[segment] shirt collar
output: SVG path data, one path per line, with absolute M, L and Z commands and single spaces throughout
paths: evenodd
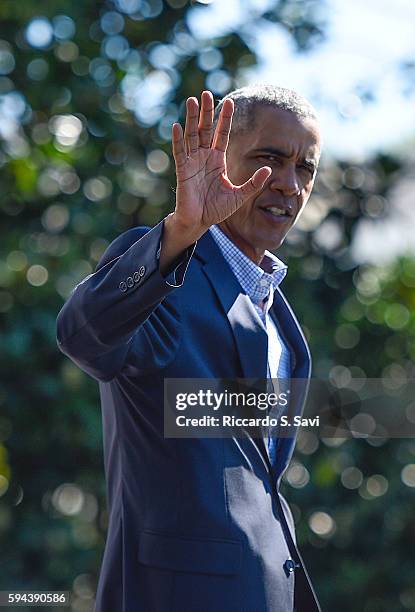
M 274 290 L 281 282 L 286 275 L 288 268 L 286 264 L 269 251 L 266 251 L 260 267 L 242 252 L 223 232 L 217 225 L 213 225 L 210 229 L 211 234 L 231 268 L 242 288 L 254 303 L 258 303 L 270 294 L 270 289 Z

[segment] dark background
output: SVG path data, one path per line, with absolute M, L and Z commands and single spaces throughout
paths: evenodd
M 93 269 L 106 247 L 118 234 L 137 224 L 153 225 L 173 208 L 175 179 L 170 146 L 171 123 L 183 119 L 184 100 L 209 86 L 218 101 L 222 95 L 218 66 L 229 79 L 229 90 L 239 86 L 241 70 L 256 63 L 256 54 L 236 32 L 202 43 L 193 38 L 186 23 L 186 13 L 195 7 L 185 0 L 152 0 L 21 2 L 2 0 L 0 7 L 0 208 L 2 237 L 0 245 L 1 378 L 0 405 L 0 589 L 72 590 L 74 612 L 91 612 L 107 527 L 98 386 L 58 351 L 55 341 L 55 317 L 73 287 Z M 388 195 L 412 171 L 403 157 L 382 153 L 360 163 L 324 158 L 309 208 L 315 207 L 317 221 L 294 231 L 278 254 L 290 265 L 284 288 L 310 340 L 316 377 L 414 377 L 415 335 L 415 260 L 408 255 L 385 265 L 355 265 L 350 253 L 350 243 L 359 221 L 386 219 L 391 213 Z M 373 612 L 415 610 L 414 562 L 415 530 L 415 440 L 319 440 L 314 434 L 302 435 L 283 486 L 297 521 L 298 538 L 324 610 Z M 321 2 L 285 0 L 263 14 L 258 10 L 254 18 L 279 22 L 291 36 L 299 54 L 305 54 L 325 40 L 325 25 Z M 148 111 L 139 112 L 134 98 L 167 87 L 166 95 L 147 100 Z M 335 227 L 335 240 L 324 241 L 315 231 L 324 222 L 329 233 Z M 203 56 L 204 46 L 217 51 Z

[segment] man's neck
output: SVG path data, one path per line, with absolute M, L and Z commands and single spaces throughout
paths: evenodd
M 261 263 L 262 263 L 264 258 L 265 252 L 263 249 L 255 249 L 250 245 L 239 235 L 231 231 L 224 220 L 224 222 L 218 224 L 218 226 L 225 235 L 250 259 L 258 266 L 262 267 Z

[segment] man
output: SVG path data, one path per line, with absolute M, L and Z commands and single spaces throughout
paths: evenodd
M 57 336 L 60 349 L 99 383 L 102 404 L 105 466 L 108 486 L 109 529 L 96 600 L 96 612 L 286 612 L 312 612 L 320 609 L 294 541 L 294 527 L 289 507 L 277 489 L 293 452 L 294 438 L 255 439 L 245 432 L 241 437 L 210 439 L 165 439 L 163 428 L 163 383 L 165 378 L 309 378 L 310 356 L 301 330 L 279 287 L 287 267 L 267 250 L 277 250 L 303 210 L 312 190 L 320 153 L 319 129 L 312 107 L 294 92 L 266 85 L 233 91 L 221 101 L 215 115 L 212 93 L 202 92 L 200 113 L 197 98 L 187 99 L 185 131 L 176 122 L 171 130 L 177 178 L 176 209 L 153 229 L 134 227 L 117 238 L 108 248 L 94 272 L 77 286 L 58 315 Z M 300 398 L 294 409 L 301 412 L 304 399 Z

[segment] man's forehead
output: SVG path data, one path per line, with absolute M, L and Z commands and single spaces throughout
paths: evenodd
M 320 151 L 320 134 L 317 120 L 312 117 L 301 117 L 292 112 L 273 107 L 267 107 L 257 106 L 252 126 L 248 126 L 240 132 L 236 128 L 235 133 L 237 144 L 242 147 L 245 152 L 263 149 L 267 150 L 274 149 L 283 152 L 289 157 L 295 155 L 301 151 L 302 155 L 318 158 Z

